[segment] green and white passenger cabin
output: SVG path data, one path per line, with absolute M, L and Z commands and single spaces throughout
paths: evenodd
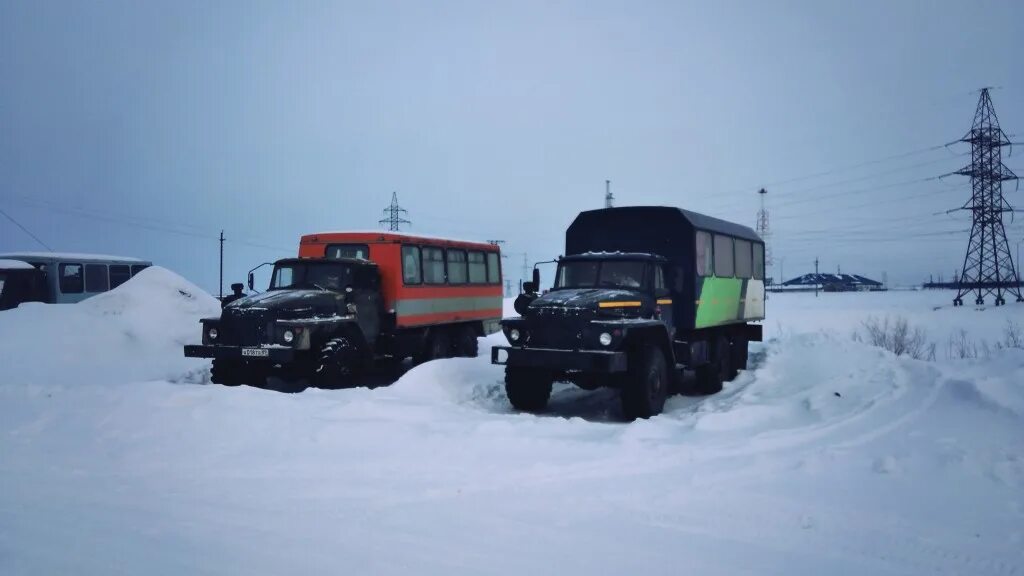
M 41 302 L 55 304 L 75 303 L 117 287 L 151 265 L 151 262 L 135 258 L 104 255 L 48 252 L 20 252 L 0 255 L 0 310 L 13 308 L 24 302 Z
M 566 231 L 566 254 L 581 254 L 589 252 L 620 252 L 651 253 L 664 257 L 670 262 L 667 280 L 672 294 L 672 314 L 677 339 L 688 339 L 689 335 L 714 328 L 760 321 L 765 318 L 764 241 L 748 227 L 679 208 L 669 207 L 636 206 L 603 209 L 581 212 Z

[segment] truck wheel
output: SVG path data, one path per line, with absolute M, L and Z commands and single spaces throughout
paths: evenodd
M 731 375 L 731 379 L 735 378 L 740 370 L 746 370 L 748 361 L 748 339 L 744 336 L 738 336 L 732 341 L 731 352 L 732 358 Z
M 478 343 L 476 331 L 472 326 L 467 325 L 458 329 L 454 349 L 455 356 L 460 357 L 478 357 Z
M 696 369 L 696 394 L 708 395 L 718 393 L 723 389 L 723 383 L 729 380 L 732 367 L 732 355 L 728 339 L 724 336 L 718 336 L 711 353 L 710 362 Z
M 347 338 L 339 337 L 330 340 L 322 347 L 313 376 L 314 385 L 319 388 L 332 389 L 350 386 L 354 383 L 358 358 L 356 349 Z
M 423 363 L 429 361 L 451 357 L 451 343 L 448 333 L 443 329 L 439 328 L 431 329 L 427 339 L 424 349 L 418 358 L 417 363 Z
M 553 378 L 550 374 L 537 370 L 507 366 L 505 372 L 505 385 L 507 398 L 515 409 L 526 412 L 538 412 L 543 410 L 547 405 L 553 387 Z
M 621 398 L 623 413 L 626 419 L 648 418 L 662 412 L 670 383 L 665 355 L 657 346 L 647 346 L 641 350 L 636 362 L 632 362 L 628 379 L 621 393 Z
M 211 374 L 211 382 L 217 384 L 228 386 L 237 386 L 243 383 L 245 375 L 244 365 L 240 362 L 223 359 L 214 358 L 212 361 Z

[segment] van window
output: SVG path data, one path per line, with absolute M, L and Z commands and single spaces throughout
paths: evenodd
M 441 248 L 428 247 L 422 247 L 422 255 L 423 281 L 427 284 L 445 284 L 445 279 L 444 252 Z
M 739 278 L 750 278 L 752 274 L 752 255 L 751 242 L 744 240 L 737 239 L 734 241 L 735 251 L 735 275 Z
M 140 272 L 145 269 L 149 267 L 148 265 L 132 265 L 131 268 L 131 273 L 133 277 Z
M 711 235 L 707 232 L 701 231 L 697 231 L 696 236 L 696 273 L 700 276 L 711 276 L 712 272 L 711 268 L 712 264 L 712 244 Z
M 61 292 L 65 294 L 82 293 L 84 287 L 83 274 L 83 266 L 79 264 L 60 263 L 59 268 L 59 287 Z
M 113 289 L 126 282 L 131 276 L 130 267 L 127 265 L 109 265 L 110 288 Z
M 334 244 L 328 246 L 325 252 L 327 258 L 335 259 L 340 258 L 352 258 L 369 260 L 369 249 L 367 244 Z
M 764 249 L 764 245 L 756 242 L 753 246 L 754 253 L 753 262 L 753 279 L 763 279 L 764 277 L 765 266 Z
M 85 291 L 91 293 L 106 292 L 109 288 L 109 283 L 107 266 L 102 264 L 87 264 L 85 267 Z
M 714 237 L 714 251 L 715 277 L 732 277 L 734 274 L 734 255 L 733 240 L 730 236 L 716 235 Z
M 487 269 L 486 260 L 483 252 L 473 251 L 468 253 L 469 283 L 476 284 L 482 284 L 487 282 Z
M 420 284 L 422 281 L 420 262 L 420 249 L 416 246 L 402 246 L 401 252 L 402 256 L 403 283 L 407 284 Z
M 654 288 L 656 296 L 663 296 L 668 294 L 668 290 L 665 282 L 664 267 L 660 265 L 653 266 L 654 274 Z
M 448 282 L 451 284 L 466 284 L 468 275 L 467 268 L 467 256 L 465 251 L 450 249 L 447 252 L 448 274 Z
M 500 283 L 500 258 L 498 253 L 494 252 L 489 252 L 487 255 L 487 282 L 491 284 L 496 284 Z

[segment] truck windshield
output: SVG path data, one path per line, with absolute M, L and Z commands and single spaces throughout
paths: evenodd
M 291 262 L 276 264 L 269 289 L 320 288 L 331 290 L 341 290 L 354 284 L 352 267 L 344 264 L 321 262 Z
M 641 261 L 617 260 L 579 260 L 575 261 L 563 261 L 559 266 L 555 285 L 555 289 L 564 288 L 615 288 L 638 289 L 644 286 L 646 263 Z

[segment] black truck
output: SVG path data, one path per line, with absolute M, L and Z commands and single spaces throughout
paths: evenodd
M 682 387 L 684 368 L 696 371 L 692 392 L 712 395 L 747 365 L 747 342 L 761 340 L 760 320 L 764 319 L 764 243 L 751 228 L 678 208 L 664 207 L 621 207 L 581 212 L 566 231 L 566 255 L 558 259 L 554 286 L 541 295 L 539 270 L 535 267 L 532 281 L 526 282 L 515 306 L 521 317 L 503 319 L 502 328 L 510 345 L 492 348 L 492 363 L 505 366 L 505 389 L 512 406 L 525 412 L 545 409 L 555 381 L 568 381 L 586 389 L 612 387 L 620 389 L 623 414 L 627 419 L 644 418 L 661 413 L 669 390 Z
M 286 380 L 306 380 L 319 387 L 336 388 L 353 384 L 357 376 L 373 361 L 381 331 L 384 312 L 379 289 L 380 277 L 376 263 L 361 259 L 282 259 L 275 263 L 270 286 L 266 292 L 236 299 L 224 306 L 220 317 L 202 319 L 202 345 L 185 345 L 185 357 L 213 358 L 211 378 L 214 383 L 232 385 L 260 383 L 272 374 Z M 253 282 L 250 272 L 250 290 Z

